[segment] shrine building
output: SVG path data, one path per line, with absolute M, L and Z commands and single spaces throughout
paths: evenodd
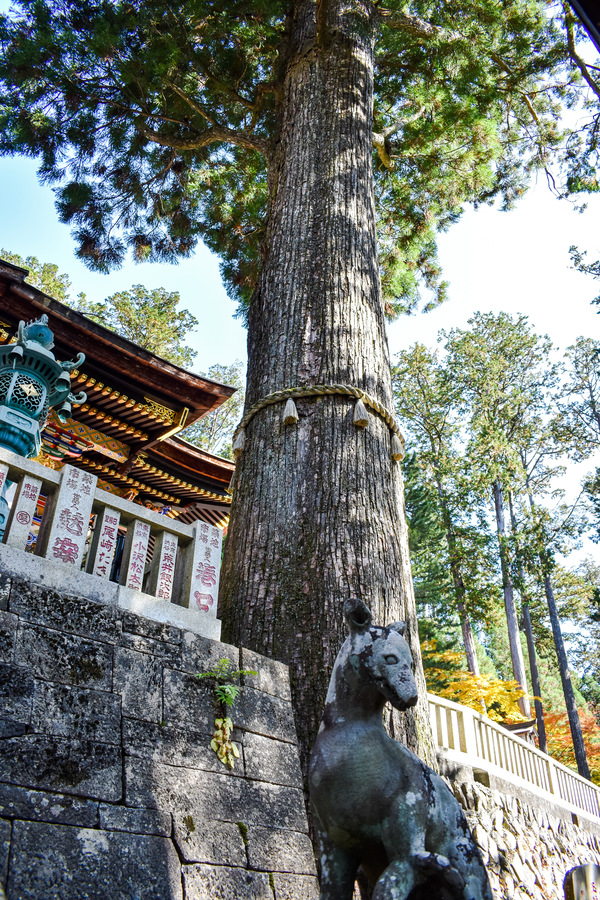
M 216 409 L 234 393 L 235 389 L 191 372 L 161 358 L 64 305 L 26 282 L 27 270 L 0 260 L 0 345 L 14 341 L 19 321 L 29 322 L 45 314 L 54 337 L 56 355 L 62 359 L 73 359 L 82 351 L 86 360 L 71 374 L 72 391 L 85 391 L 86 402 L 73 408 L 72 416 L 63 424 L 52 409 L 42 433 L 42 449 L 36 461 L 57 471 L 67 463 L 98 477 L 98 488 L 188 524 L 200 520 L 223 529 L 229 520 L 230 497 L 227 492 L 235 467 L 231 461 L 207 452 L 179 437 L 183 429 Z

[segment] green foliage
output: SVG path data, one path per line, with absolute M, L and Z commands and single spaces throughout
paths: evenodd
M 117 292 L 102 302 L 81 302 L 77 304 L 78 311 L 147 350 L 180 366 L 190 366 L 197 355 L 196 351 L 183 343 L 187 335 L 199 322 L 188 310 L 179 310 L 180 296 L 178 292 L 169 292 L 162 288 L 149 290 L 142 285 L 134 285 L 130 290 Z
M 210 678 L 215 682 L 214 686 L 215 694 L 217 701 L 231 707 L 239 693 L 240 689 L 239 685 L 234 684 L 236 680 L 244 676 L 257 675 L 257 671 L 244 669 L 236 670 L 232 668 L 232 661 L 228 658 L 221 658 L 213 669 L 206 672 L 195 674 L 198 679 Z
M 575 246 L 571 244 L 570 251 L 571 260 L 575 269 L 585 274 L 591 275 L 595 279 L 600 279 L 600 259 L 590 263 L 586 261 L 587 251 L 581 251 Z M 593 305 L 600 305 L 600 295 L 591 301 Z M 600 189 L 596 184 L 595 190 Z
M 491 618 L 498 599 L 496 580 L 497 565 L 493 552 L 493 537 L 489 529 L 478 480 L 478 468 L 465 454 L 459 395 L 454 374 L 437 354 L 416 343 L 412 349 L 399 353 L 393 371 L 393 383 L 397 412 L 407 429 L 408 445 L 413 452 L 408 454 L 405 463 L 407 514 L 417 602 L 425 604 L 424 612 L 443 622 L 459 618 L 484 623 Z
M 217 453 L 233 461 L 232 440 L 233 433 L 243 413 L 245 397 L 244 365 L 237 360 L 229 365 L 216 364 L 210 367 L 204 375 L 221 383 L 237 388 L 236 392 L 216 410 L 208 414 L 198 421 L 184 430 L 181 435 L 184 439 L 210 452 Z
M 232 707 L 241 689 L 235 681 L 241 677 L 259 674 L 255 670 L 233 669 L 231 659 L 222 657 L 213 668 L 206 672 L 196 674 L 196 678 L 201 679 L 208 678 L 213 680 L 215 697 L 217 702 L 223 709 Z M 223 716 L 215 719 L 215 729 L 210 746 L 223 764 L 233 769 L 235 760 L 239 755 L 239 751 L 232 741 L 233 723 L 230 717 Z
M 28 270 L 26 281 L 51 297 L 67 304 L 72 303 L 71 292 L 72 284 L 68 274 L 60 273 L 57 265 L 50 263 L 41 263 L 35 256 L 22 257 L 18 254 L 0 248 L 0 258 L 14 265 Z M 79 294 L 79 300 L 85 303 L 85 294 Z
M 0 258 L 20 267 L 30 269 L 26 281 L 51 296 L 145 349 L 181 366 L 190 366 L 197 355 L 196 351 L 183 343 L 189 333 L 199 322 L 188 310 L 179 310 L 180 297 L 178 292 L 169 292 L 162 288 L 150 290 L 141 285 L 134 285 L 130 290 L 118 292 L 101 302 L 88 301 L 82 292 L 75 299 L 71 294 L 71 281 L 68 275 L 60 272 L 54 263 L 40 263 L 34 256 L 24 259 L 17 254 L 0 249 Z M 228 367 L 212 367 L 216 370 L 221 368 L 227 375 Z M 233 365 L 230 370 L 235 374 Z
M 223 277 L 230 294 L 246 309 L 257 276 L 265 233 L 268 168 L 278 136 L 285 73 L 296 50 L 284 0 L 240 0 L 230 7 L 210 0 L 185 0 L 174 8 L 160 0 L 106 3 L 102 0 L 22 0 L 12 13 L 0 18 L 0 151 L 40 157 L 40 178 L 56 186 L 60 219 L 72 225 L 82 259 L 101 271 L 120 264 L 129 249 L 136 259 L 170 260 L 191 253 L 199 237 L 221 256 Z M 596 189 L 597 139 L 596 70 L 585 65 L 578 50 L 580 27 L 559 8 L 549 15 L 544 0 L 413 2 L 388 1 L 373 20 L 376 49 L 374 120 L 376 137 L 375 178 L 382 277 L 388 314 L 415 310 L 424 288 L 426 309 L 446 296 L 436 252 L 436 233 L 458 219 L 465 202 L 488 203 L 499 197 L 507 208 L 524 192 L 529 173 L 555 164 L 554 179 L 562 192 Z M 558 123 L 562 107 L 578 103 L 587 117 L 565 140 Z
M 465 669 L 463 654 L 459 651 L 457 642 L 449 635 L 444 636 L 433 622 L 423 621 L 419 628 L 424 670 L 428 691 L 434 694 L 470 707 L 496 721 L 522 721 L 523 717 L 519 710 L 517 703 L 523 692 L 514 681 L 503 680 L 490 673 L 474 676 Z

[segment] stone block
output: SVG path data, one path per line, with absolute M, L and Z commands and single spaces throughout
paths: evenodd
M 297 740 L 291 703 L 249 687 L 245 687 L 236 701 L 235 714 L 235 721 L 237 726 L 245 730 L 295 744 Z
M 25 735 L 0 742 L 0 782 L 110 801 L 120 801 L 122 793 L 122 749 L 105 744 L 36 735 Z
M 180 810 L 174 817 L 174 828 L 175 840 L 182 859 L 188 863 L 212 863 L 223 866 L 247 866 L 247 857 L 243 837 L 237 824 L 212 820 L 208 818 L 194 818 L 192 814 Z
M 185 889 L 186 900 L 243 900 L 273 900 L 273 895 L 267 874 L 248 871 L 242 868 L 231 868 L 199 864 L 182 867 Z
M 140 809 L 104 804 L 99 804 L 100 828 L 110 831 L 119 831 L 137 834 L 147 834 L 170 837 L 172 829 L 171 815 L 155 809 Z
M 114 666 L 113 691 L 121 695 L 123 715 L 155 722 L 161 722 L 163 717 L 162 702 L 162 667 L 159 661 L 145 653 L 120 647 L 114 650 Z
M 6 888 L 8 864 L 11 839 L 12 823 L 7 820 L 0 819 L 0 884 Z
M 18 634 L 15 651 L 15 663 L 20 666 L 30 668 L 32 673 L 44 679 L 61 683 L 89 686 L 99 690 L 110 690 L 112 685 L 112 647 L 106 644 L 88 640 L 75 635 L 68 634 L 38 626 L 21 623 Z
M 97 826 L 98 816 L 98 802 L 90 800 L 56 793 L 49 794 L 42 792 L 12 785 L 0 784 L 0 817 L 5 818 L 28 820 L 33 820 L 88 827 Z
M 196 732 L 177 726 L 172 727 L 152 724 L 123 718 L 122 743 L 125 754 L 157 762 L 222 773 L 226 770 L 210 747 L 213 732 Z M 240 743 L 235 741 L 240 751 L 240 760 L 236 762 L 234 773 L 244 775 Z
M 18 581 L 26 586 L 31 585 L 39 585 L 43 589 L 59 592 L 59 596 L 85 597 L 89 600 L 116 607 L 118 598 L 118 586 L 111 582 L 47 559 L 42 558 L 15 548 L 0 544 L 0 566 L 4 574 L 13 579 L 13 586 Z M 12 589 L 9 601 L 9 610 L 12 604 Z
M 106 692 L 95 691 L 75 686 L 60 685 L 36 681 L 32 710 L 31 727 L 33 731 L 57 736 L 70 737 L 120 745 L 121 741 L 121 706 L 119 698 Z
M 250 825 L 247 832 L 247 849 L 249 866 L 254 869 L 272 872 L 281 872 L 304 875 L 316 875 L 312 843 L 306 834 L 290 831 Z
M 319 900 L 320 893 L 318 881 L 316 877 L 274 873 L 273 878 L 276 900 Z
M 199 611 L 182 607 L 175 603 L 168 603 L 144 593 L 121 585 L 117 591 L 116 602 L 119 609 L 131 612 L 159 623 L 164 623 L 218 642 L 222 626 L 220 621 Z
M 24 723 L 9 719 L 0 719 L 0 739 L 5 739 L 26 734 L 28 726 Z
M 16 822 L 13 827 L 8 886 L 8 896 L 16 898 L 37 898 L 45 900 L 134 900 L 182 900 L 180 865 L 171 841 L 161 837 L 126 834 L 121 832 L 87 829 L 38 823 Z
M 268 782 L 302 788 L 302 776 L 297 745 L 277 740 L 250 732 L 244 732 L 243 738 L 245 767 L 247 777 Z
M 234 668 L 240 669 L 240 654 L 238 648 L 221 642 L 217 640 L 211 640 L 189 632 L 184 632 L 182 644 L 181 669 L 192 674 L 205 672 L 211 670 L 220 659 L 225 658 L 230 659 Z
M 142 635 L 127 633 L 123 633 L 119 642 L 121 647 L 150 655 L 158 659 L 163 663 L 172 668 L 180 668 L 181 650 L 180 645 L 153 639 Z
M 0 610 L 0 660 L 9 663 L 13 661 L 14 651 L 18 625 L 18 618 L 11 613 Z
M 3 574 L 0 574 L 0 611 L 4 611 L 8 609 L 9 598 L 12 584 L 12 580 L 7 576 Z
M 4 664 L 0 664 L 0 707 L 3 719 L 16 723 L 29 724 L 31 717 L 32 703 L 34 692 L 34 679 L 28 671 L 18 667 Z
M 245 684 L 263 692 L 291 701 L 291 693 L 288 667 L 281 662 L 267 658 L 245 648 L 241 648 L 241 664 L 240 668 L 250 670 L 257 671 L 257 676 L 245 676 Z
M 10 601 L 11 611 L 31 623 L 109 643 L 117 643 L 120 637 L 122 628 L 120 616 L 115 607 L 96 602 L 81 596 L 66 595 L 40 586 L 15 582 Z
M 187 723 L 188 727 L 198 731 L 212 732 L 214 725 L 214 720 L 218 711 L 214 703 L 212 686 L 207 679 L 197 679 L 194 675 L 179 671 L 164 668 L 163 695 L 163 717 L 166 724 L 175 727 L 182 722 Z
M 139 635 L 161 642 L 166 642 L 180 645 L 182 641 L 182 634 L 181 629 L 162 622 L 156 622 L 128 612 L 122 613 L 123 632 Z
M 223 768 L 224 774 L 166 765 L 159 763 L 149 765 L 147 761 L 131 757 L 126 760 L 125 770 L 126 786 L 126 805 L 137 807 L 154 807 L 170 811 L 176 816 L 181 812 L 192 815 L 195 820 L 215 819 L 247 825 L 254 824 L 305 832 L 307 827 L 303 795 L 302 790 L 246 780 Z

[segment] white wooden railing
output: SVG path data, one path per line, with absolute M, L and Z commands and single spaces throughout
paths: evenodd
M 7 480 L 17 484 L 2 542 L 5 546 L 24 551 L 30 541 L 39 494 L 46 496 L 43 514 L 35 544 L 35 555 L 66 571 L 87 573 L 96 579 L 109 580 L 120 528 L 125 537 L 119 582 L 124 587 L 216 618 L 222 538 L 222 530 L 203 522 L 187 525 L 97 488 L 97 476 L 67 464 L 58 472 L 0 448 L 0 490 Z
M 568 768 L 483 715 L 469 708 L 432 694 L 428 694 L 429 708 L 433 734 L 439 748 L 446 757 L 458 763 L 491 773 L 502 779 L 530 789 L 535 793 L 556 800 L 573 812 L 581 811 L 600 820 L 600 789 Z

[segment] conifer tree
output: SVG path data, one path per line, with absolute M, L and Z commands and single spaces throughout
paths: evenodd
M 478 471 L 469 465 L 458 442 L 461 437 L 461 422 L 458 414 L 460 396 L 456 389 L 457 382 L 452 373 L 440 360 L 437 354 L 428 350 L 422 345 L 416 344 L 410 350 L 399 353 L 393 371 L 393 383 L 398 414 L 407 424 L 410 446 L 417 450 L 411 468 L 419 467 L 435 501 L 437 520 L 429 521 L 429 533 L 420 536 L 426 551 L 437 526 L 445 546 L 443 558 L 452 583 L 450 604 L 459 617 L 468 669 L 474 675 L 480 675 L 472 626 L 472 616 L 480 617 L 483 596 L 488 604 L 494 592 L 484 574 L 489 568 L 489 560 L 485 558 L 486 530 L 483 521 L 475 515 L 479 505 L 473 485 Z M 416 532 L 409 515 L 409 531 Z
M 497 197 L 509 205 L 523 192 L 528 174 L 563 153 L 562 186 L 590 186 L 596 162 L 595 108 L 566 150 L 558 121 L 560 102 L 575 102 L 580 70 L 592 91 L 594 75 L 577 53 L 577 25 L 566 36 L 564 16 L 549 17 L 543 0 L 422 2 L 318 0 L 196 0 L 167 5 L 163 0 L 25 0 L 0 23 L 0 152 L 37 155 L 42 179 L 57 185 L 58 214 L 73 227 L 81 257 L 100 270 L 120 263 L 129 248 L 137 259 L 169 259 L 191 253 L 199 236 L 221 255 L 224 281 L 247 315 L 249 360 L 246 408 L 285 388 L 344 384 L 366 392 L 389 409 L 393 401 L 383 313 L 417 308 L 421 282 L 432 288 L 425 302 L 436 303 L 445 297 L 435 250 L 435 231 L 454 222 L 466 201 L 485 202 Z M 226 638 L 289 662 L 300 739 L 306 753 L 318 726 L 331 664 L 344 634 L 340 603 L 350 594 L 360 594 L 373 608 L 376 622 L 407 617 L 416 657 L 418 653 L 398 464 L 391 459 L 389 426 L 373 414 L 368 431 L 353 428 L 347 395 L 331 394 L 299 401 L 297 426 L 281 427 L 282 409 L 270 404 L 252 418 L 237 469 L 232 520 L 225 554 L 221 603 Z M 423 703 L 401 724 L 405 739 L 428 755 L 428 713 Z

